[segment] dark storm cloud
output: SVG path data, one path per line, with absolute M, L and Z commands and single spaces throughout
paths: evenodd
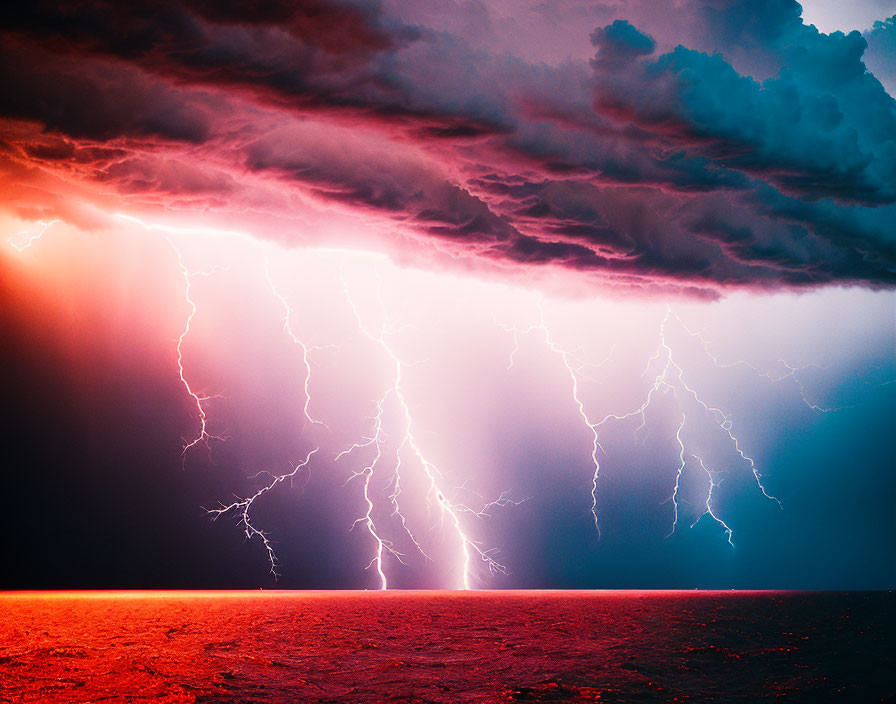
M 621 18 L 575 36 L 594 45 L 590 62 L 537 63 L 445 30 L 406 21 L 427 14 L 402 10 L 402 5 L 311 0 L 304 2 L 35 3 L 0 10 L 0 110 L 4 118 L 38 122 L 47 133 L 39 137 L 6 136 L 4 150 L 18 160 L 69 171 L 155 203 L 210 200 L 246 212 L 259 204 L 258 178 L 399 232 L 408 241 L 432 243 L 458 261 L 495 260 L 519 271 L 549 263 L 608 280 L 648 286 L 809 286 L 840 282 L 891 285 L 896 277 L 892 224 L 896 217 L 896 104 L 862 62 L 867 42 L 859 33 L 825 35 L 804 24 L 793 0 L 695 0 L 682 8 L 686 48 L 651 24 L 651 13 L 634 1 L 630 10 L 646 28 Z M 891 22 L 866 35 L 872 48 L 888 41 Z M 476 21 L 501 30 L 485 4 Z M 538 26 L 546 43 L 572 39 L 552 36 L 547 20 Z M 611 4 L 606 16 L 625 14 L 626 4 Z
M 507 129 L 496 117 L 476 108 L 474 96 L 470 110 L 454 109 L 451 102 L 459 94 L 454 89 L 445 99 L 435 76 L 428 77 L 427 88 L 407 81 L 403 68 L 394 61 L 395 53 L 415 43 L 423 54 L 406 60 L 450 64 L 454 57 L 454 40 L 448 36 L 430 35 L 425 43 L 418 42 L 422 31 L 388 21 L 376 12 L 374 4 L 305 0 L 301 2 L 189 3 L 43 3 L 0 11 L 0 22 L 16 35 L 39 40 L 40 45 L 70 56 L 112 57 L 127 60 L 145 71 L 178 81 L 217 87 L 295 109 L 359 113 L 392 124 L 404 123 L 426 136 L 470 136 Z
M 246 164 L 253 172 L 276 173 L 291 183 L 299 183 L 314 195 L 358 211 L 412 223 L 414 231 L 445 238 L 486 243 L 518 236 L 513 227 L 490 210 L 484 202 L 424 166 L 396 156 L 380 146 L 367 143 L 345 132 L 339 142 L 343 149 L 337 150 L 330 144 L 315 141 L 313 137 L 280 129 L 252 143 L 245 151 Z
M 41 52 L 7 39 L 0 47 L 0 113 L 5 117 L 40 121 L 48 130 L 57 131 L 73 137 L 97 140 L 107 140 L 119 137 L 159 137 L 167 139 L 200 143 L 209 136 L 210 120 L 199 105 L 186 103 L 183 93 L 151 80 L 135 69 L 85 60 L 75 65 L 64 59 Z
M 892 203 L 896 198 L 896 110 L 892 99 L 874 77 L 866 71 L 861 59 L 866 43 L 859 33 L 822 35 L 804 27 L 804 44 L 784 48 L 791 59 L 781 76 L 761 82 L 739 74 L 718 54 L 712 56 L 680 46 L 652 61 L 634 62 L 634 50 L 620 51 L 619 44 L 632 40 L 643 54 L 644 37 L 630 27 L 627 37 L 611 41 L 596 33 L 597 108 L 628 119 L 723 166 L 767 179 L 788 192 L 815 199 L 829 197 L 855 202 Z
M 128 3 L 74 0 L 51 2 L 38 0 L 27 4 L 8 4 L 0 12 L 0 20 L 6 28 L 50 41 L 61 49 L 125 56 L 154 56 L 181 51 L 184 57 L 211 48 L 214 23 L 220 32 L 230 27 L 271 27 L 294 37 L 304 45 L 337 55 L 360 53 L 387 48 L 392 40 L 378 25 L 378 19 L 372 5 L 329 2 L 325 0 L 300 0 L 289 2 L 271 0 L 174 2 L 169 0 L 154 2 L 139 0 Z

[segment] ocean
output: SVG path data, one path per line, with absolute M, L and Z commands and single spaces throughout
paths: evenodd
M 239 592 L 69 592 L 0 594 L 0 702 L 72 703 L 76 702 L 251 703 L 413 702 L 417 703 L 490 702 L 896 702 L 896 593 L 641 591 L 307 592 L 249 591 Z

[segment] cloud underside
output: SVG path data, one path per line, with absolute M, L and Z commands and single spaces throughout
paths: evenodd
M 97 212 L 131 208 L 238 222 L 257 235 L 293 242 L 373 240 L 412 260 L 526 277 L 570 272 L 569 280 L 650 291 L 676 289 L 711 296 L 733 287 L 776 289 L 841 284 L 892 287 L 896 274 L 896 103 L 863 62 L 867 41 L 859 33 L 822 35 L 801 21 L 799 6 L 790 0 L 694 0 L 682 6 L 678 26 L 695 27 L 690 47 L 636 2 L 601 5 L 616 18 L 594 28 L 562 21 L 588 4 L 561 0 L 552 19 L 531 2 L 509 36 L 540 35 L 546 47 L 584 46 L 588 56 L 541 61 L 503 41 L 497 11 L 477 3 L 458 4 L 449 24 L 425 15 L 426 2 L 244 2 L 40 2 L 0 10 L 0 171 L 7 208 L 26 218 L 61 217 L 86 228 L 102 224 Z M 465 16 L 479 24 L 497 23 L 483 38 L 455 26 Z M 892 21 L 876 27 L 872 48 L 894 26 Z

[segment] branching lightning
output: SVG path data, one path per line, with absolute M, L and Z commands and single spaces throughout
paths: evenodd
M 699 456 L 692 453 L 690 456 L 697 461 L 701 468 L 706 474 L 709 484 L 705 502 L 705 511 L 694 519 L 690 527 L 694 527 L 700 520 L 703 516 L 708 515 L 716 522 L 723 527 L 726 533 L 729 544 L 734 545 L 732 540 L 733 532 L 731 528 L 716 514 L 712 506 L 712 497 L 714 489 L 718 486 L 719 482 L 716 481 L 716 473 L 705 466 L 703 459 Z
M 385 411 L 385 404 L 393 389 L 389 389 L 376 403 L 376 414 L 373 419 L 374 426 L 372 435 L 342 451 L 335 457 L 336 461 L 348 456 L 358 450 L 373 446 L 375 453 L 371 462 L 359 470 L 354 471 L 346 483 L 356 478 L 362 478 L 362 492 L 366 510 L 364 515 L 353 523 L 352 528 L 363 524 L 375 543 L 374 555 L 368 564 L 368 568 L 375 566 L 381 589 L 388 589 L 388 582 L 384 568 L 384 553 L 393 554 L 402 563 L 402 556 L 393 546 L 391 542 L 381 537 L 377 529 L 373 516 L 375 506 L 370 494 L 370 484 L 375 471 L 383 456 L 383 446 L 386 440 L 383 428 L 383 419 Z M 397 513 L 401 515 L 397 507 L 397 501 L 392 501 Z M 402 515 L 402 525 L 406 525 Z
M 215 396 L 200 395 L 192 387 L 185 373 L 183 354 L 183 344 L 190 332 L 193 321 L 197 312 L 197 306 L 191 295 L 192 291 L 192 282 L 195 276 L 208 276 L 215 270 L 192 272 L 187 268 L 181 251 L 176 245 L 171 237 L 166 235 L 166 240 L 176 254 L 179 268 L 184 281 L 184 297 L 189 307 L 189 312 L 185 320 L 184 326 L 177 340 L 176 348 L 178 372 L 181 383 L 193 401 L 200 424 L 199 431 L 193 439 L 184 439 L 184 446 L 182 450 L 182 461 L 185 461 L 188 453 L 199 444 L 203 444 L 210 451 L 210 440 L 226 440 L 224 436 L 210 433 L 208 429 L 208 414 L 204 403 Z
M 434 499 L 442 520 L 447 521 L 456 535 L 460 548 L 460 561 L 463 589 L 471 589 L 473 560 L 477 559 L 486 565 L 491 573 L 507 574 L 507 568 L 495 558 L 493 550 L 485 550 L 467 533 L 460 516 L 467 508 L 449 500 L 440 485 L 444 477 L 436 465 L 424 455 L 413 432 L 413 418 L 404 387 L 404 370 L 409 364 L 401 359 L 389 342 L 389 336 L 395 332 L 386 315 L 382 325 L 374 333 L 366 325 L 343 279 L 343 288 L 346 299 L 354 315 L 360 333 L 380 347 L 392 363 L 394 370 L 393 382 L 378 402 L 372 436 L 340 453 L 337 460 L 358 450 L 373 445 L 376 449 L 373 461 L 353 476 L 364 476 L 364 496 L 367 503 L 367 514 L 358 520 L 365 523 L 376 542 L 375 554 L 371 563 L 376 565 L 382 588 L 388 587 L 382 561 L 385 550 L 397 555 L 389 543 L 380 538 L 370 517 L 373 507 L 368 493 L 369 483 L 375 468 L 382 458 L 382 446 L 385 441 L 383 429 L 383 415 L 386 402 L 393 399 L 397 404 L 402 418 L 401 437 L 396 454 L 397 459 L 392 482 L 394 489 L 389 499 L 394 515 L 399 515 L 403 527 L 409 534 L 415 546 L 426 556 L 419 542 L 407 529 L 407 523 L 398 506 L 397 498 L 400 491 L 401 448 L 407 448 L 425 475 L 429 497 Z M 385 308 L 381 296 L 379 302 L 385 313 Z M 480 517 L 486 514 L 473 511 Z M 493 501 L 490 506 L 499 505 Z
M 688 420 L 684 405 L 685 400 L 691 400 L 725 433 L 738 457 L 749 466 L 757 487 L 765 497 L 781 505 L 780 501 L 767 490 L 754 460 L 744 452 L 734 432 L 732 418 L 721 409 L 709 404 L 685 381 L 683 369 L 675 360 L 672 348 L 667 341 L 666 330 L 671 318 L 681 321 L 667 304 L 665 315 L 660 325 L 660 341 L 654 353 L 648 360 L 640 379 L 644 381 L 657 362 L 661 369 L 654 377 L 640 406 L 633 410 L 622 414 L 608 414 L 596 422 L 590 417 L 580 392 L 582 370 L 587 364 L 559 345 L 554 339 L 545 321 L 543 309 L 539 305 L 540 323 L 523 329 L 502 325 L 513 337 L 514 343 L 508 368 L 512 368 L 514 357 L 518 350 L 519 336 L 537 330 L 543 334 L 548 348 L 559 357 L 570 379 L 572 399 L 577 411 L 592 435 L 591 460 L 594 469 L 591 485 L 591 511 L 598 539 L 601 535 L 598 517 L 598 492 L 600 473 L 599 451 L 605 453 L 599 439 L 599 428 L 612 421 L 624 421 L 638 417 L 641 422 L 634 432 L 639 433 L 647 424 L 646 413 L 659 392 L 663 390 L 673 394 L 678 404 L 681 417 L 675 433 L 675 439 L 678 449 L 676 474 L 672 492 L 669 498 L 673 509 L 670 537 L 676 532 L 679 522 L 679 496 L 682 477 L 688 464 L 688 457 L 694 458 L 709 478 L 709 485 L 704 502 L 707 510 L 697 518 L 708 515 L 722 527 L 732 545 L 732 530 L 717 514 L 712 506 L 713 491 L 718 485 L 714 473 L 707 468 L 699 456 L 688 450 L 682 435 Z M 612 356 L 612 351 L 606 360 L 591 366 L 598 367 L 606 363 Z
M 515 500 L 510 498 L 509 491 L 502 492 L 496 499 L 490 500 L 463 484 L 458 490 L 469 493 L 483 502 L 483 507 L 478 510 L 471 508 L 465 504 L 457 503 L 454 505 L 460 510 L 472 514 L 481 519 L 493 517 L 489 510 L 495 508 L 504 508 L 512 506 L 517 507 L 525 503 L 529 499 Z
M 723 369 L 741 366 L 746 367 L 756 374 L 773 382 L 778 382 L 788 379 L 792 379 L 798 390 L 802 403 L 815 412 L 824 414 L 844 410 L 853 406 L 824 407 L 808 398 L 804 384 L 799 377 L 800 373 L 810 369 L 823 369 L 819 364 L 812 363 L 802 366 L 796 366 L 783 359 L 776 360 L 786 371 L 782 374 L 774 375 L 759 367 L 744 360 L 737 360 L 730 362 L 723 362 L 710 350 L 711 343 L 700 332 L 691 330 L 678 315 L 672 314 L 685 332 L 699 341 L 705 354 L 717 368 Z
M 399 519 L 403 531 L 413 543 L 415 547 L 427 560 L 432 560 L 426 552 L 407 524 L 407 520 L 400 508 L 398 501 L 401 491 L 401 466 L 402 464 L 401 453 L 406 444 L 405 440 L 396 449 L 396 459 L 391 480 L 391 491 L 388 497 L 389 502 L 392 507 L 391 516 Z
M 708 404 L 699 395 L 684 379 L 684 369 L 675 361 L 672 349 L 666 340 L 666 328 L 672 318 L 678 319 L 667 305 L 665 315 L 660 326 L 660 343 L 654 354 L 649 360 L 642 375 L 642 380 L 648 373 L 653 363 L 658 360 L 662 365 L 662 369 L 655 377 L 644 402 L 638 409 L 620 416 L 610 415 L 601 421 L 598 426 L 610 420 L 624 420 L 638 415 L 641 419 L 640 431 L 646 424 L 646 412 L 657 392 L 662 388 L 666 388 L 675 394 L 682 416 L 681 422 L 676 432 L 676 438 L 679 448 L 679 465 L 676 475 L 675 485 L 670 499 L 673 506 L 673 519 L 670 537 L 677 529 L 679 508 L 678 497 L 681 477 L 685 469 L 687 452 L 681 435 L 687 419 L 683 406 L 682 396 L 689 397 L 703 410 L 728 437 L 737 456 L 749 465 L 757 486 L 765 497 L 781 505 L 779 500 L 768 492 L 762 481 L 762 477 L 754 460 L 743 451 L 738 440 L 733 431 L 733 423 L 729 415 L 719 408 Z M 715 515 L 711 507 L 707 512 L 727 531 L 731 543 L 731 529 Z M 715 483 L 711 476 L 710 486 L 705 502 L 711 505 L 711 493 Z M 701 466 L 707 471 L 701 460 Z
M 459 586 L 470 590 L 483 564 L 491 574 L 507 574 L 507 568 L 496 557 L 494 550 L 484 549 L 469 531 L 475 521 L 493 518 L 493 510 L 522 505 L 505 492 L 490 501 L 463 484 L 450 494 L 446 477 L 419 445 L 417 426 L 408 397 L 406 371 L 418 362 L 405 361 L 393 342 L 400 331 L 380 294 L 377 298 L 383 321 L 375 325 L 366 319 L 343 276 L 339 278 L 359 335 L 372 342 L 388 362 L 391 372 L 374 406 L 370 428 L 361 438 L 334 456 L 336 461 L 357 460 L 360 467 L 352 470 L 345 484 L 360 485 L 363 508 L 351 528 L 364 530 L 364 546 L 370 538 L 373 550 L 366 569 L 375 570 L 379 589 L 388 589 L 390 568 L 408 563 L 399 546 L 418 551 L 428 562 L 431 558 L 408 518 L 420 515 L 403 511 L 409 499 L 402 489 L 409 472 L 425 488 L 427 509 L 437 511 L 436 522 L 450 531 L 452 547 L 456 539 Z M 538 323 L 519 328 L 494 321 L 514 339 L 506 369 L 513 370 L 523 336 L 535 333 L 564 370 L 573 407 L 590 435 L 590 509 L 598 541 L 601 537 L 599 514 L 602 463 L 608 455 L 600 441 L 603 426 L 638 419 L 634 432 L 636 439 L 648 425 L 648 411 L 658 397 L 674 399 L 677 409 L 674 437 L 674 481 L 667 500 L 672 512 L 668 538 L 676 534 L 687 519 L 692 528 L 705 517 L 717 524 L 734 547 L 733 529 L 718 512 L 714 494 L 731 470 L 712 468 L 693 447 L 693 428 L 709 428 L 729 450 L 733 464 L 748 466 L 759 493 L 781 506 L 781 502 L 767 487 L 755 460 L 746 453 L 734 429 L 733 414 L 706 401 L 692 384 L 670 342 L 669 325 L 697 340 L 707 358 L 718 369 L 741 366 L 774 383 L 792 379 L 802 403 L 814 413 L 826 414 L 852 406 L 830 408 L 809 399 L 800 374 L 819 365 L 796 366 L 780 359 L 774 373 L 743 360 L 723 361 L 714 355 L 704 334 L 690 330 L 668 304 L 659 326 L 659 341 L 639 377 L 645 391 L 639 406 L 630 411 L 599 416 L 589 407 L 586 382 L 598 381 L 588 373 L 612 361 L 614 349 L 601 362 L 587 362 L 579 349 L 562 346 L 548 324 L 542 304 L 538 305 Z M 190 400 L 199 424 L 195 436 L 183 438 L 182 463 L 198 444 L 211 451 L 211 441 L 227 439 L 209 430 L 208 401 L 215 397 L 199 392 L 185 370 L 184 346 L 194 327 L 198 309 L 193 287 L 197 277 L 210 276 L 217 268 L 191 271 L 173 235 L 180 233 L 224 233 L 258 243 L 246 233 L 148 224 L 127 215 L 118 216 L 150 230 L 160 230 L 176 256 L 188 311 L 176 342 L 176 362 L 179 379 Z M 282 475 L 269 473 L 270 480 L 253 494 L 207 511 L 215 520 L 224 514 L 236 516 L 248 540 L 258 539 L 264 546 L 273 576 L 279 578 L 279 562 L 272 539 L 252 521 L 258 500 L 281 484 L 306 472 L 322 445 L 317 443 L 304 459 Z M 305 427 L 330 428 L 312 412 L 313 353 L 326 348 L 308 344 L 296 329 L 296 311 L 276 281 L 266 257 L 264 274 L 271 292 L 282 308 L 282 328 L 300 354 Z M 706 479 L 706 489 L 696 504 L 699 515 L 682 515 L 681 502 L 689 503 L 691 482 L 682 480 L 698 472 Z M 29 248 L 58 220 L 38 221 L 39 231 L 23 230 L 8 241 L 19 253 Z
M 247 539 L 258 538 L 262 543 L 267 553 L 270 564 L 271 574 L 277 579 L 280 575 L 277 569 L 279 564 L 273 543 L 266 532 L 256 527 L 252 522 L 250 513 L 253 506 L 258 499 L 281 483 L 296 476 L 299 472 L 307 468 L 310 464 L 312 458 L 318 451 L 317 447 L 308 453 L 304 460 L 295 465 L 291 472 L 280 475 L 273 475 L 273 479 L 250 497 L 238 500 L 228 505 L 222 505 L 218 508 L 206 510 L 213 515 L 215 520 L 222 515 L 229 513 L 234 513 L 239 517 L 238 525 L 242 525 Z

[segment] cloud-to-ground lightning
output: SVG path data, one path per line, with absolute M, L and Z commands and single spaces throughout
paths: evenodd
M 389 336 L 394 333 L 386 315 L 379 329 L 371 331 L 366 325 L 343 279 L 343 287 L 346 299 L 353 312 L 359 331 L 368 339 L 380 347 L 392 363 L 394 374 L 392 382 L 378 402 L 372 437 L 353 445 L 338 456 L 343 457 L 357 450 L 372 445 L 377 448 L 373 462 L 355 475 L 365 476 L 364 490 L 368 513 L 359 520 L 366 521 L 371 534 L 377 539 L 376 552 L 372 563 L 377 565 L 382 587 L 386 589 L 387 583 L 382 567 L 382 557 L 384 548 L 391 550 L 391 546 L 376 535 L 370 517 L 372 507 L 368 492 L 369 482 L 375 467 L 382 457 L 384 404 L 391 399 L 397 403 L 402 420 L 401 440 L 398 444 L 397 461 L 392 481 L 395 487 L 400 486 L 400 449 L 406 447 L 424 473 L 428 487 L 428 497 L 434 498 L 442 520 L 446 520 L 454 531 L 460 547 L 461 587 L 466 590 L 473 588 L 472 575 L 473 560 L 477 558 L 486 565 L 491 573 L 507 574 L 507 568 L 494 557 L 494 550 L 483 549 L 468 533 L 460 517 L 466 507 L 450 501 L 441 485 L 444 476 L 437 466 L 423 453 L 413 432 L 413 417 L 404 386 L 404 370 L 410 364 L 402 360 L 389 342 Z M 389 498 L 394 513 L 400 516 L 403 527 L 407 530 L 406 521 L 398 507 L 396 490 Z M 424 552 L 418 540 L 408 531 L 416 547 Z M 385 308 L 381 296 L 379 301 L 385 315 Z
M 370 482 L 383 456 L 383 446 L 386 441 L 383 426 L 385 404 L 392 390 L 388 389 L 383 397 L 376 401 L 376 414 L 373 419 L 373 435 L 362 439 L 336 455 L 336 462 L 356 452 L 372 446 L 375 448 L 373 459 L 361 469 L 353 472 L 346 483 L 356 478 L 360 478 L 362 483 L 362 491 L 366 512 L 352 524 L 353 528 L 363 523 L 375 544 L 374 554 L 367 567 L 375 566 L 381 589 L 388 589 L 388 581 L 384 567 L 384 555 L 387 551 L 401 561 L 403 556 L 395 549 L 390 541 L 384 539 L 378 531 L 373 516 L 375 506 L 370 493 Z M 399 514 L 397 504 L 393 501 Z M 403 515 L 401 522 L 405 523 Z
M 402 384 L 402 373 L 407 364 L 398 358 L 386 338 L 394 331 L 385 326 L 374 335 L 365 326 L 346 288 L 346 293 L 360 331 L 380 346 L 394 364 L 395 375 L 392 383 L 378 402 L 373 435 L 337 455 L 337 460 L 357 450 L 373 446 L 376 451 L 373 460 L 349 479 L 361 478 L 366 512 L 353 525 L 364 525 L 375 542 L 375 553 L 370 565 L 376 567 L 381 589 L 388 586 L 384 562 L 385 554 L 391 554 L 401 563 L 403 556 L 378 530 L 373 517 L 375 508 L 372 482 L 376 471 L 384 458 L 386 437 L 383 426 L 385 407 L 390 401 L 396 401 L 403 417 L 402 439 L 395 448 L 395 462 L 389 483 L 390 517 L 399 519 L 402 531 L 427 560 L 431 558 L 411 528 L 399 505 L 403 452 L 409 452 L 424 471 L 430 494 L 434 498 L 443 518 L 448 520 L 461 543 L 463 588 L 471 588 L 473 556 L 482 560 L 492 573 L 506 573 L 506 567 L 495 559 L 493 551 L 482 549 L 463 527 L 460 514 L 466 511 L 484 519 L 490 507 L 520 505 L 504 495 L 476 510 L 449 500 L 440 485 L 441 473 L 423 454 L 412 431 L 412 417 Z M 174 235 L 215 234 L 251 239 L 245 233 L 214 228 L 179 227 L 146 222 L 136 217 L 119 213 L 118 217 L 147 229 L 160 231 L 176 256 L 178 268 L 184 282 L 183 292 L 188 311 L 176 342 L 176 361 L 180 383 L 193 403 L 199 426 L 197 433 L 183 442 L 182 461 L 196 446 L 227 438 L 210 431 L 206 402 L 215 397 L 196 391 L 185 369 L 184 345 L 191 332 L 198 309 L 193 293 L 194 278 L 211 274 L 217 267 L 207 271 L 193 271 L 187 266 L 183 253 L 174 239 Z M 304 394 L 303 413 L 309 424 L 326 428 L 326 424 L 311 413 L 311 352 L 318 348 L 305 343 L 294 327 L 294 311 L 287 297 L 277 285 L 267 264 L 264 271 L 267 283 L 284 310 L 283 328 L 300 351 L 304 370 L 303 388 Z M 265 533 L 250 521 L 250 510 L 257 499 L 308 465 L 309 459 L 299 464 L 289 473 L 275 476 L 272 482 L 252 496 L 211 511 L 216 516 L 230 512 L 238 512 L 248 537 L 260 538 L 267 552 L 275 575 L 277 562 L 273 547 Z M 32 237 L 28 244 L 36 240 L 51 223 L 47 223 L 38 235 Z
M 644 403 L 637 409 L 621 416 L 609 415 L 597 425 L 612 420 L 623 420 L 636 416 L 642 418 L 639 430 L 646 425 L 645 413 L 659 388 L 668 388 L 675 396 L 682 414 L 682 419 L 675 436 L 680 449 L 680 462 L 671 499 L 674 512 L 671 535 L 677 527 L 679 507 L 677 497 L 680 479 L 686 465 L 686 450 L 681 434 L 687 419 L 679 393 L 690 398 L 703 410 L 728 437 L 737 456 L 749 465 L 757 486 L 765 497 L 781 505 L 779 500 L 767 491 L 754 459 L 743 451 L 739 440 L 733 430 L 733 422 L 729 414 L 720 409 L 705 402 L 695 390 L 684 380 L 684 370 L 675 360 L 673 351 L 666 338 L 666 330 L 670 320 L 677 317 L 667 304 L 666 313 L 660 325 L 660 342 L 654 354 L 649 360 L 642 375 L 642 379 L 647 375 L 654 362 L 659 362 L 662 368 L 653 380 Z M 714 512 L 710 511 L 710 515 L 728 532 L 730 541 L 730 528 L 717 518 Z M 711 482 L 706 501 L 712 503 L 709 494 L 715 484 Z
M 579 415 L 591 433 L 592 443 L 590 458 L 594 469 L 591 484 L 591 511 L 598 539 L 601 535 L 598 517 L 598 487 L 601 468 L 598 453 L 605 452 L 600 443 L 599 428 L 612 421 L 624 421 L 638 417 L 641 421 L 635 432 L 642 430 L 647 424 L 646 413 L 659 392 L 664 389 L 673 394 L 676 399 L 681 416 L 674 435 L 678 448 L 676 473 L 672 492 L 669 498 L 673 508 L 670 536 L 677 530 L 679 521 L 679 496 L 681 481 L 690 457 L 694 458 L 709 478 L 709 485 L 704 501 L 707 510 L 701 515 L 708 515 L 724 529 L 732 546 L 732 530 L 717 514 L 712 504 L 713 490 L 718 484 L 712 471 L 707 468 L 699 456 L 688 450 L 682 435 L 688 420 L 684 405 L 685 398 L 693 401 L 726 435 L 739 459 L 748 464 L 757 486 L 765 497 L 781 505 L 779 499 L 769 493 L 753 458 L 745 453 L 734 431 L 731 417 L 721 409 L 707 403 L 684 379 L 684 370 L 675 360 L 673 351 L 667 340 L 667 327 L 671 319 L 679 320 L 667 304 L 665 315 L 660 325 L 659 343 L 641 375 L 643 381 L 657 363 L 660 368 L 650 384 L 643 402 L 636 409 L 620 414 L 612 413 L 594 421 L 589 414 L 580 392 L 582 370 L 587 364 L 557 343 L 546 324 L 543 308 L 539 306 L 539 323 L 522 329 L 500 324 L 507 331 L 513 335 L 514 346 L 510 356 L 509 368 L 518 349 L 519 335 L 539 331 L 544 335 L 546 345 L 561 361 L 570 379 L 572 399 Z M 608 362 L 609 358 L 592 366 L 599 366 Z
M 304 460 L 296 464 L 291 471 L 280 475 L 272 475 L 273 479 L 249 497 L 237 500 L 228 505 L 222 504 L 219 508 L 207 509 L 208 513 L 213 515 L 215 519 L 227 513 L 233 513 L 239 516 L 238 525 L 242 524 L 247 539 L 258 538 L 262 543 L 267 553 L 270 564 L 270 570 L 275 579 L 280 576 L 277 570 L 279 564 L 273 543 L 266 532 L 256 527 L 252 522 L 250 511 L 257 500 L 283 482 L 294 477 L 309 466 L 313 456 L 318 452 L 318 448 L 313 448 L 307 455 Z
M 601 462 L 606 456 L 599 432 L 606 424 L 639 418 L 636 435 L 648 426 L 648 410 L 659 396 L 674 398 L 680 417 L 673 433 L 676 450 L 674 483 L 667 499 L 673 512 L 668 537 L 680 530 L 683 477 L 697 471 L 706 477 L 706 491 L 699 500 L 704 510 L 688 520 L 691 528 L 706 516 L 725 532 L 728 542 L 734 545 L 733 528 L 722 518 L 715 504 L 715 491 L 730 469 L 711 468 L 693 448 L 691 438 L 702 417 L 709 419 L 731 445 L 734 461 L 748 465 L 759 492 L 781 505 L 781 501 L 770 492 L 754 459 L 743 449 L 730 413 L 706 401 L 689 379 L 674 350 L 668 332 L 672 324 L 697 341 L 706 359 L 719 369 L 741 366 L 774 383 L 792 379 L 804 406 L 822 415 L 848 407 L 825 407 L 809 398 L 800 373 L 821 365 L 796 366 L 780 358 L 780 374 L 744 360 L 726 361 L 716 356 L 706 335 L 690 328 L 668 304 L 659 326 L 659 342 L 640 374 L 646 393 L 637 409 L 596 417 L 583 396 L 583 383 L 598 381 L 588 372 L 610 363 L 614 352 L 598 362 L 587 361 L 580 349 L 560 344 L 548 323 L 542 302 L 538 306 L 538 322 L 521 328 L 494 321 L 514 338 L 506 368 L 513 369 L 522 336 L 537 332 L 546 347 L 563 366 L 573 406 L 590 435 L 590 509 L 598 541 L 602 537 L 598 501 L 601 483 Z M 493 508 L 521 505 L 505 492 L 491 502 L 463 484 L 457 490 L 476 498 L 471 503 L 445 489 L 446 478 L 421 448 L 415 433 L 415 422 L 407 396 L 405 371 L 416 363 L 402 359 L 392 344 L 396 334 L 405 328 L 394 325 L 379 289 L 377 298 L 383 321 L 373 326 L 362 314 L 342 275 L 339 280 L 359 333 L 380 348 L 392 368 L 391 379 L 376 402 L 370 433 L 336 455 L 336 461 L 368 449 L 372 453 L 362 468 L 353 471 L 348 481 L 361 483 L 364 510 L 352 527 L 363 527 L 375 546 L 367 568 L 375 568 L 380 589 L 388 588 L 388 555 L 407 565 L 396 541 L 388 539 L 389 528 L 395 526 L 427 561 L 431 558 L 401 507 L 403 471 L 421 471 L 428 500 L 457 539 L 460 583 L 466 590 L 473 586 L 475 561 L 481 561 L 493 573 L 507 574 L 506 567 L 472 537 L 464 521 L 489 518 Z M 175 235 L 220 234 L 252 240 L 246 233 L 204 228 L 186 228 L 147 223 L 130 216 L 118 215 L 123 219 L 160 232 L 176 257 L 187 313 L 175 344 L 178 379 L 191 400 L 199 426 L 195 435 L 183 440 L 182 461 L 198 444 L 210 449 L 210 441 L 227 439 L 210 431 L 207 402 L 214 397 L 198 391 L 187 373 L 184 350 L 198 312 L 194 289 L 195 278 L 211 275 L 219 266 L 202 271 L 189 268 Z M 283 330 L 300 353 L 303 396 L 301 407 L 308 426 L 329 427 L 313 413 L 312 390 L 313 353 L 331 346 L 309 345 L 296 328 L 296 311 L 272 274 L 269 258 L 265 256 L 264 277 L 281 308 Z M 256 499 L 307 467 L 317 448 L 304 460 L 251 496 L 210 511 L 215 515 L 238 513 L 248 538 L 260 539 L 269 557 L 272 573 L 277 575 L 277 558 L 267 534 L 251 522 L 250 512 Z M 38 231 L 22 231 L 8 243 L 20 252 L 28 248 L 59 220 L 38 223 Z M 379 484 L 383 484 L 387 511 L 379 510 Z M 338 249 L 332 253 L 340 257 L 349 253 Z
M 35 232 L 24 230 L 17 232 L 15 236 L 7 241 L 17 251 L 22 252 L 29 248 L 45 234 L 49 227 L 59 222 L 59 218 L 48 221 L 38 221 L 37 225 L 39 229 Z

